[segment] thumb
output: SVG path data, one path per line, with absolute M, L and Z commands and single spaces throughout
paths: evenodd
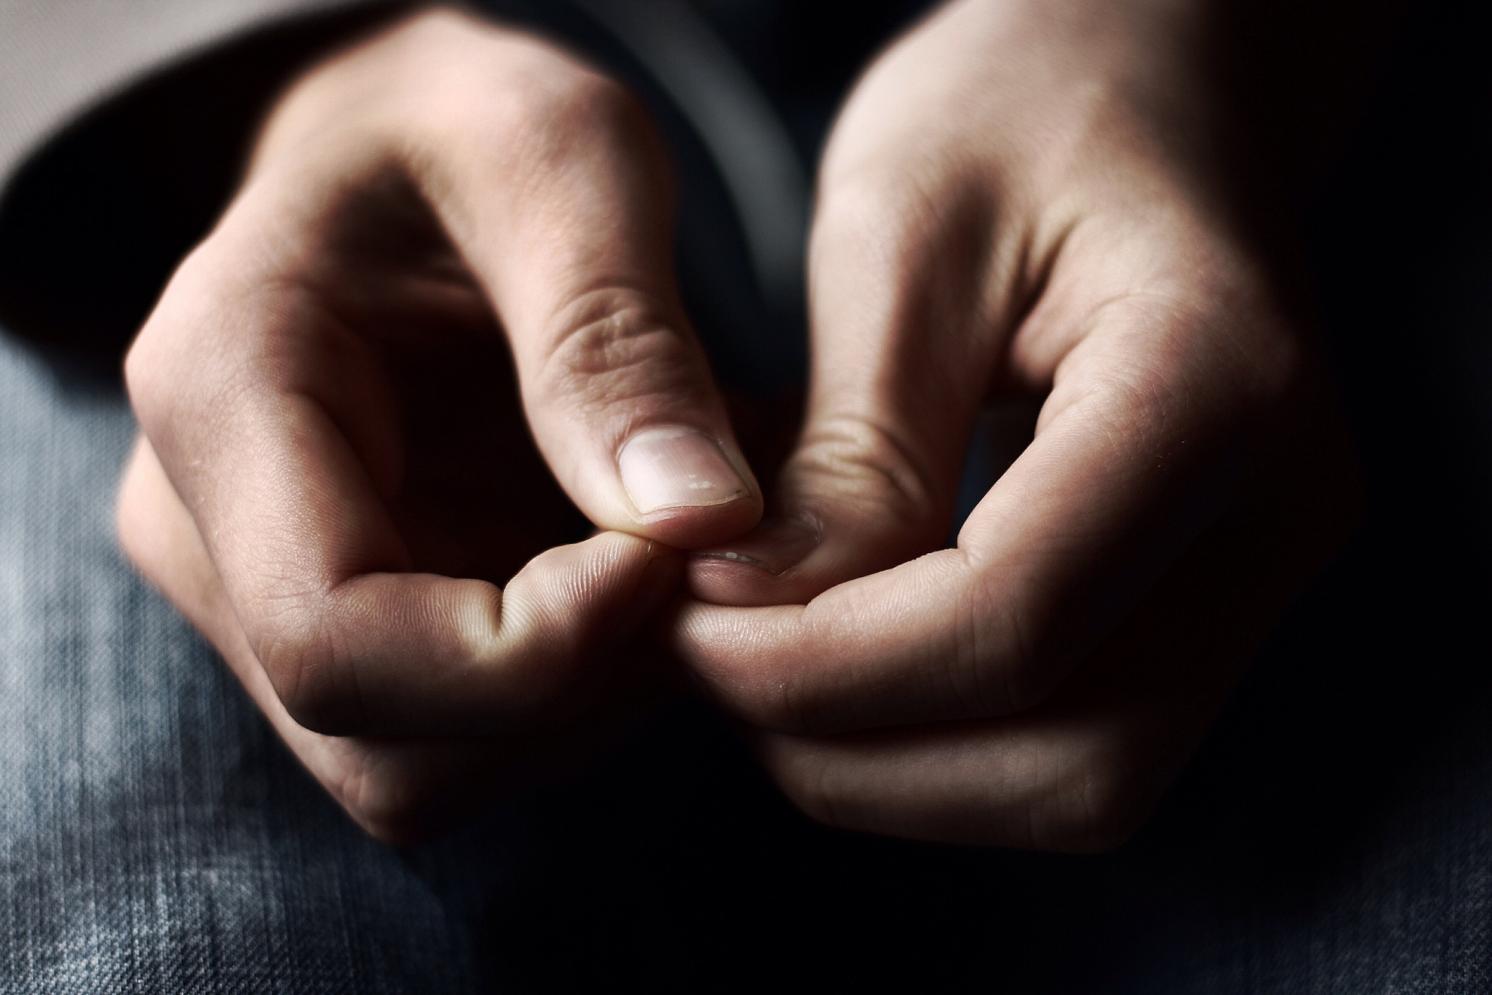
M 829 186 L 824 192 L 811 239 L 809 275 L 811 371 L 804 429 L 774 488 L 769 517 L 748 536 L 695 554 L 689 565 L 688 582 L 695 597 L 720 604 L 753 605 L 803 603 L 838 583 L 884 569 L 944 545 L 947 539 L 970 430 L 984 391 L 986 366 L 965 347 L 946 349 L 948 341 L 969 342 L 969 337 L 944 335 L 948 321 L 967 322 L 958 289 L 965 282 L 935 267 L 961 256 L 942 244 L 950 235 L 927 217 L 919 201 L 880 184 L 871 189 Z
M 495 116 L 486 102 L 469 109 L 478 120 L 463 122 L 455 135 L 434 128 L 415 173 L 494 306 L 512 347 L 527 418 L 541 453 L 569 496 L 600 529 L 628 532 L 687 549 L 728 539 L 749 530 L 761 516 L 761 493 L 738 447 L 701 348 L 684 316 L 673 274 L 672 217 L 664 156 L 647 116 L 627 91 L 534 39 L 522 39 L 523 56 L 540 67 L 506 81 L 513 106 Z

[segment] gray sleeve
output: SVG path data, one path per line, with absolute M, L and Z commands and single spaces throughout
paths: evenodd
M 201 53 L 236 36 L 280 20 L 369 4 L 374 0 L 69 0 L 5 0 L 0 3 L 0 188 L 4 187 L 27 154 L 46 142 L 67 123 L 161 69 Z

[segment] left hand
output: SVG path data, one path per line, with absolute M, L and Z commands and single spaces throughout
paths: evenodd
M 763 757 L 786 792 L 812 815 L 844 827 L 926 839 L 1079 850 L 1113 846 L 1137 827 L 1197 741 L 1255 645 L 1344 533 L 1343 446 L 1316 380 L 1308 342 L 1285 312 L 1258 250 L 1236 222 L 1236 170 L 1217 153 L 1227 120 L 1194 62 L 1199 13 L 1147 0 L 1098 5 L 1052 0 L 950 3 L 879 59 L 847 104 L 826 153 L 809 259 L 813 369 L 805 428 L 777 489 L 777 519 L 736 543 L 693 559 L 679 650 L 722 701 L 759 730 Z M 987 403 L 1024 395 L 1043 399 L 1033 440 L 978 504 L 950 550 L 943 547 L 972 427 Z
M 122 480 L 117 517 L 122 548 L 143 573 L 212 643 L 304 765 L 365 828 L 388 839 L 427 831 L 438 809 L 477 800 L 526 753 L 541 761 L 591 738 L 598 720 L 615 718 L 618 694 L 635 694 L 632 641 L 642 622 L 675 597 L 682 561 L 673 550 L 723 541 L 754 526 L 761 506 L 674 283 L 667 162 L 642 107 L 624 87 L 542 38 L 456 10 L 418 10 L 326 57 L 293 82 L 270 108 L 244 181 L 221 220 L 177 270 L 126 359 L 126 383 L 143 432 Z M 586 517 L 602 530 L 582 542 Z

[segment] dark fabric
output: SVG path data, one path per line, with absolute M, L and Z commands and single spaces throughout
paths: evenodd
M 1492 694 L 1485 637 L 1492 486 L 1492 339 L 1488 339 L 1487 157 L 1457 123 L 1488 94 L 1443 32 L 1426 30 L 1381 88 L 1377 109 L 1313 210 L 1313 281 L 1361 435 L 1372 492 L 1369 521 L 1352 548 L 1281 627 L 1202 752 L 1146 832 L 1112 856 L 1076 858 L 932 847 L 837 834 L 807 825 L 765 785 L 723 721 L 687 702 L 665 711 L 584 776 L 507 798 L 459 834 L 401 853 L 366 840 L 297 768 L 211 653 L 121 562 L 112 540 L 109 505 L 132 425 L 109 367 L 0 330 L 0 995 L 191 992 L 699 991 L 780 989 L 1140 993 L 1469 993 L 1492 991 Z M 704 323 L 719 347 L 756 313 L 747 287 L 736 310 Z M 698 298 L 736 277 L 695 268 L 688 277 Z M 718 188 L 691 180 L 685 196 L 716 204 Z

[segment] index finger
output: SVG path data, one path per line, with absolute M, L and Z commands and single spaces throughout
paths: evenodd
M 1032 443 L 989 491 L 960 532 L 958 545 L 832 588 L 806 605 L 745 608 L 693 604 L 685 609 L 676 634 L 679 650 L 729 705 L 755 723 L 788 732 L 819 733 L 1006 714 L 1032 706 L 1044 698 L 1139 601 L 1187 544 L 1222 511 L 1230 486 L 1247 465 L 1249 423 L 1272 393 L 1238 368 L 1184 317 L 1116 304 L 1091 319 L 1102 326 L 1074 347 L 1061 366 Z

